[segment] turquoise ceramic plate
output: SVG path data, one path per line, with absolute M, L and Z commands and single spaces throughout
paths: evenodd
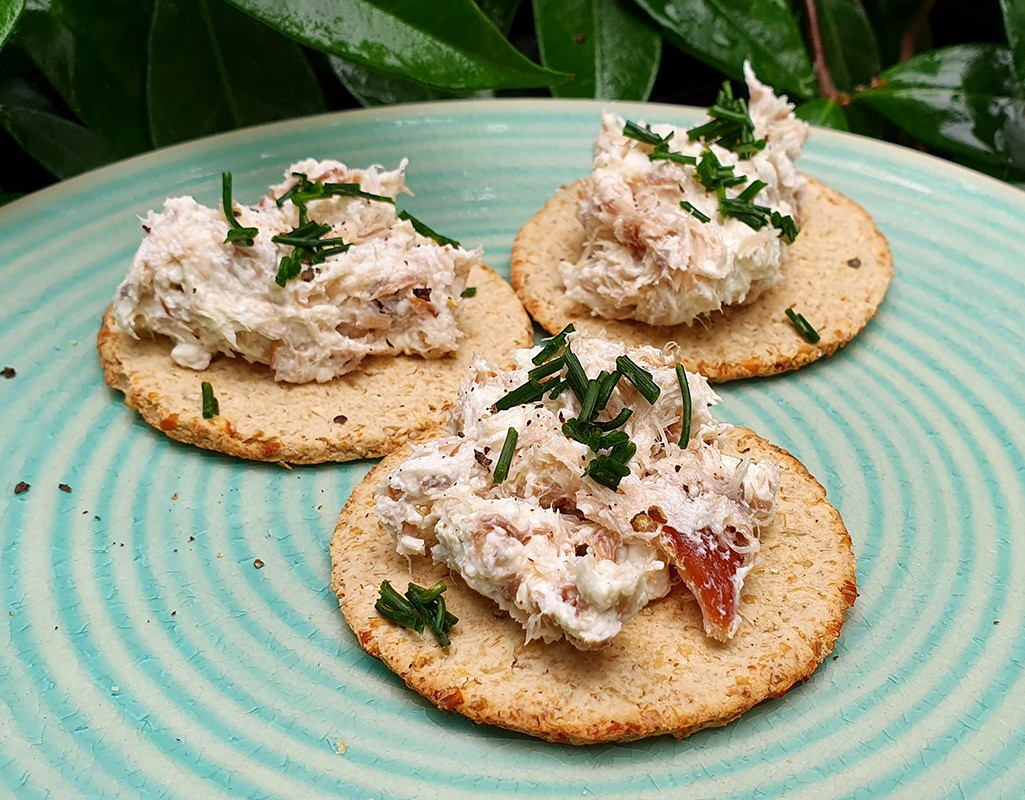
M 411 210 L 442 232 L 485 247 L 490 264 L 506 271 L 512 234 L 558 186 L 586 173 L 600 106 L 589 102 L 498 101 L 417 106 L 339 114 L 240 132 L 158 152 L 63 183 L 0 210 L 0 365 L 17 369 L 0 391 L 0 795 L 47 796 L 448 798 L 601 796 L 774 797 L 1025 797 L 1025 460 L 1021 448 L 1025 424 L 1025 287 L 1020 259 L 1025 235 L 1025 195 L 984 177 L 914 152 L 816 129 L 803 160 L 803 169 L 863 203 L 893 244 L 897 276 L 876 320 L 841 354 L 794 374 L 724 386 L 725 414 L 795 452 L 824 484 L 849 525 L 858 557 L 860 594 L 836 651 L 805 684 L 726 727 L 690 737 L 584 748 L 551 745 L 433 710 L 355 645 L 329 589 L 328 541 L 338 510 L 369 464 L 294 469 L 238 461 L 172 443 L 144 423 L 104 386 L 93 345 L 97 324 L 140 239 L 138 216 L 175 193 L 216 203 L 222 169 L 235 172 L 236 197 L 252 202 L 291 160 L 310 155 L 391 165 L 408 155 Z M 690 123 L 696 113 L 682 108 L 622 106 L 628 115 Z

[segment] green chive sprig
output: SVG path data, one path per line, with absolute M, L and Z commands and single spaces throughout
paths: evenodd
M 336 196 L 360 197 L 394 205 L 395 201 L 392 198 L 363 191 L 358 183 L 326 183 L 322 181 L 311 181 L 305 173 L 293 172 L 292 176 L 296 179 L 296 183 L 275 200 L 277 206 L 282 207 L 285 201 L 290 200 L 297 206 L 304 206 L 309 202 Z
M 397 213 L 398 218 L 404 220 L 409 221 L 413 227 L 419 234 L 432 239 L 441 246 L 449 245 L 456 247 L 460 247 L 460 243 L 435 231 L 417 218 L 403 210 Z
M 441 647 L 446 648 L 450 646 L 449 632 L 459 619 L 447 611 L 443 595 L 447 587 L 444 582 L 439 582 L 427 589 L 410 582 L 404 596 L 399 594 L 392 586 L 388 580 L 381 583 L 375 609 L 384 618 L 393 623 L 422 634 L 425 627 L 429 628 Z
M 507 410 L 517 406 L 540 401 L 551 387 L 546 383 L 540 383 L 534 380 L 528 380 L 528 382 L 513 389 L 493 404 L 492 411 L 497 412 Z
M 528 371 L 528 380 L 537 381 L 561 371 L 565 364 L 565 360 L 564 356 L 558 356 L 550 361 L 534 368 Z
M 711 221 L 711 217 L 705 214 L 688 201 L 680 201 L 680 207 L 689 212 L 693 216 L 703 223 L 707 223 Z
M 202 418 L 209 419 L 219 415 L 219 403 L 214 394 L 213 388 L 211 383 L 205 381 L 201 383 L 202 405 Z
M 501 483 L 507 478 L 518 438 L 518 433 L 514 428 L 510 427 L 507 432 L 505 440 L 494 471 L 494 482 L 497 484 Z
M 560 354 L 565 346 L 566 338 L 568 334 L 574 332 L 575 329 L 572 323 L 564 328 L 561 332 L 550 339 L 538 354 L 532 358 L 532 363 L 536 365 L 541 365 Z
M 654 404 L 660 395 L 661 391 L 659 387 L 652 378 L 651 374 L 635 363 L 625 354 L 616 359 L 617 368 L 633 385 L 649 404 Z
M 675 370 L 682 397 L 682 411 L 681 413 L 682 425 L 681 435 L 679 441 L 679 446 L 684 449 L 688 446 L 691 434 L 692 400 L 685 369 L 681 364 L 677 364 Z
M 617 367 L 612 373 L 604 370 L 594 379 L 588 378 L 580 361 L 565 338 L 574 330 L 572 324 L 551 339 L 531 360 L 535 367 L 528 371 L 528 381 L 507 393 L 492 406 L 493 411 L 498 412 L 548 397 L 554 399 L 567 389 L 573 391 L 581 406 L 577 416 L 563 423 L 562 430 L 566 436 L 587 446 L 596 455 L 588 462 L 583 475 L 616 491 L 622 478 L 630 473 L 629 462 L 638 450 L 627 433 L 621 429 L 632 416 L 634 410 L 624 407 L 612 420 L 598 421 L 598 416 L 604 411 L 621 379 L 626 377 L 650 403 L 654 403 L 662 392 L 649 373 L 624 355 L 617 359 Z M 499 483 L 506 479 L 518 436 L 516 430 L 510 427 L 494 473 L 494 482 Z
M 766 146 L 766 139 L 755 140 L 754 135 L 754 124 L 750 117 L 746 101 L 742 98 L 735 98 L 730 85 L 726 80 L 719 93 L 716 102 L 708 110 L 710 121 L 687 131 L 691 140 L 702 140 L 709 144 L 715 143 L 738 154 L 743 159 L 749 158 Z
M 814 344 L 820 341 L 820 336 L 813 326 L 809 323 L 803 315 L 794 311 L 792 307 L 786 309 L 785 313 L 788 319 L 802 336 L 810 343 Z
M 649 126 L 642 127 L 631 121 L 626 121 L 622 132 L 625 137 L 630 138 L 653 147 L 653 151 L 649 155 L 649 161 L 667 160 L 675 163 L 687 165 L 695 165 L 697 161 L 696 157 L 687 155 L 669 150 L 669 141 L 675 136 L 673 131 L 664 137 L 660 137 L 651 130 Z
M 232 192 L 232 172 L 223 172 L 222 177 L 222 198 L 223 212 L 229 227 L 224 242 L 242 246 L 253 246 L 255 238 L 258 234 L 258 229 L 254 227 L 243 227 L 236 218 L 234 212 Z
M 669 133 L 666 137 L 662 137 L 652 131 L 649 125 L 642 127 L 636 123 L 626 120 L 622 134 L 626 137 L 642 143 L 656 147 L 668 144 L 674 133 Z
M 748 180 L 745 176 L 733 174 L 735 167 L 731 165 L 723 165 L 713 151 L 709 148 L 705 148 L 702 152 L 701 158 L 697 164 L 694 177 L 696 181 L 709 191 L 715 191 L 719 189 L 743 184 Z

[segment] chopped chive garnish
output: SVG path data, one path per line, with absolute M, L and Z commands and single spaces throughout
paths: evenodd
M 532 363 L 539 366 L 559 354 L 564 346 L 567 335 L 575 330 L 572 323 L 564 328 L 561 332 L 550 339 L 545 345 L 539 353 L 532 358 Z
M 624 407 L 614 419 L 604 422 L 596 422 L 592 423 L 596 428 L 602 431 L 611 431 L 621 427 L 629 420 L 633 413 L 632 409 Z
M 214 394 L 212 384 L 205 381 L 201 383 L 202 405 L 202 418 L 209 419 L 219 415 L 219 403 Z
M 545 394 L 551 387 L 533 380 L 528 380 L 528 382 L 513 389 L 493 404 L 492 410 L 497 412 L 507 410 L 516 406 L 541 400 Z
M 668 144 L 675 132 L 671 132 L 664 137 L 661 137 L 652 131 L 649 126 L 642 127 L 630 121 L 626 121 L 622 133 L 626 137 L 654 147 L 653 151 L 648 157 L 650 161 L 667 160 L 678 164 L 693 165 L 697 163 L 697 159 L 693 156 L 670 151 Z
M 597 440 L 600 434 L 589 425 L 576 418 L 569 420 L 562 425 L 562 430 L 565 435 L 576 441 L 586 445 L 591 449 L 597 451 Z
M 724 82 L 714 105 L 708 109 L 708 114 L 712 119 L 708 122 L 688 130 L 688 137 L 692 140 L 702 139 L 708 144 L 715 143 L 738 154 L 742 158 L 747 158 L 766 147 L 766 140 L 754 140 L 754 124 L 750 117 L 746 102 L 741 98 L 735 98 L 728 82 Z
M 799 233 L 799 229 L 792 217 L 782 215 L 777 211 L 773 211 L 770 218 L 772 225 L 781 231 L 781 237 L 788 243 L 792 244 Z
M 625 465 L 635 455 L 638 446 L 632 441 L 626 441 L 615 446 L 607 458 L 613 461 Z
M 225 171 L 222 175 L 222 198 L 223 212 L 229 227 L 224 243 L 230 243 L 243 246 L 253 246 L 255 238 L 258 234 L 258 229 L 254 227 L 244 227 L 239 223 L 234 214 L 232 194 L 232 173 Z
M 275 200 L 277 206 L 281 208 L 286 200 L 291 200 L 296 206 L 303 206 L 310 201 L 323 199 L 333 196 L 355 196 L 391 204 L 395 202 L 392 198 L 363 191 L 358 183 L 325 183 L 321 181 L 311 181 L 305 173 L 293 172 L 292 176 L 296 178 L 297 182 Z
M 293 203 L 307 203 L 311 201 L 323 199 L 333 196 L 346 196 L 363 198 L 394 205 L 395 201 L 389 197 L 367 192 L 362 190 L 359 183 L 324 183 L 320 181 L 310 182 L 292 195 Z
M 785 312 L 787 317 L 801 335 L 809 342 L 813 344 L 819 342 L 820 336 L 813 326 L 808 322 L 802 314 L 794 312 L 792 308 L 788 308 Z
M 626 137 L 652 146 L 665 145 L 672 138 L 673 132 L 665 137 L 661 137 L 652 131 L 649 126 L 642 127 L 632 121 L 626 120 L 622 134 Z
M 581 402 L 583 401 L 589 381 L 578 357 L 573 353 L 567 344 L 565 351 L 565 363 L 567 371 L 566 380 L 570 388 Z
M 549 395 L 549 399 L 554 400 L 558 398 L 561 394 L 569 388 L 567 382 L 563 380 L 554 380 L 545 383 L 546 387 L 550 387 L 551 391 Z
M 611 373 L 603 372 L 598 376 L 599 390 L 595 405 L 595 415 L 600 412 L 604 411 L 622 375 L 617 369 Z
M 446 649 L 450 644 L 449 633 L 452 627 L 458 622 L 458 618 L 447 611 L 442 593 L 446 590 L 446 585 L 440 581 L 432 587 L 426 589 L 410 582 L 405 596 L 399 594 L 387 580 L 381 583 L 375 608 L 380 615 L 389 621 L 422 634 L 425 627 L 429 628 L 440 646 Z
M 275 282 L 283 288 L 289 280 L 297 278 L 301 273 L 302 270 L 300 258 L 294 253 L 290 255 L 283 256 L 280 262 L 278 271 L 275 278 Z
M 734 165 L 723 165 L 711 149 L 705 148 L 695 170 L 694 177 L 696 181 L 709 191 L 715 191 L 720 188 L 736 186 L 747 182 L 747 177 L 734 175 Z
M 767 186 L 767 183 L 761 180 L 755 180 L 750 184 L 737 196 L 737 200 L 745 202 L 749 202 L 753 200 L 761 190 Z
M 678 445 L 682 448 L 686 448 L 689 442 L 691 433 L 692 399 L 685 370 L 682 365 L 677 364 L 675 370 L 682 397 L 682 410 L 681 414 L 682 422 L 682 430 Z
M 432 239 L 437 243 L 443 246 L 448 245 L 455 247 L 460 247 L 460 243 L 435 231 L 415 217 L 404 210 L 397 213 L 398 218 L 410 222 L 416 232 L 422 235 Z
M 617 448 L 622 445 L 629 443 L 630 441 L 628 434 L 623 431 L 614 431 L 603 436 L 599 440 L 599 449 Z
M 560 356 L 544 364 L 543 364 L 528 371 L 528 380 L 536 381 L 560 371 L 563 368 L 565 361 L 564 357 Z
M 588 463 L 583 474 L 584 477 L 589 477 L 596 482 L 614 490 L 618 490 L 619 482 L 630 473 L 629 467 L 607 456 L 597 456 Z
M 689 212 L 693 216 L 703 223 L 707 223 L 710 222 L 711 218 L 698 209 L 691 203 L 688 201 L 680 201 L 680 207 Z
M 720 197 L 719 209 L 722 216 L 736 218 L 755 230 L 759 230 L 770 222 L 771 209 L 767 207 L 758 205 L 743 201 L 738 198 L 728 198 Z
M 581 400 L 581 406 L 578 418 L 582 421 L 589 423 L 595 414 L 595 406 L 600 388 L 599 380 L 590 380 L 587 384 L 584 396 Z
M 358 195 L 389 202 L 394 202 L 387 198 L 361 192 L 358 184 L 325 184 L 319 181 L 312 183 L 304 173 L 293 173 L 298 182 L 277 199 L 276 204 L 280 207 L 289 198 L 298 209 L 298 225 L 291 231 L 273 236 L 272 242 L 292 247 L 292 252 L 282 257 L 274 281 L 283 289 L 288 281 L 298 278 L 303 272 L 303 264 L 311 265 L 323 263 L 327 258 L 348 251 L 352 245 L 339 237 L 324 238 L 333 230 L 331 225 L 310 220 L 308 215 L 307 202 L 336 194 L 347 195 Z
M 471 298 L 476 296 L 477 292 L 477 287 L 468 287 L 461 292 L 460 297 L 465 298 Z
M 507 478 L 511 462 L 515 449 L 518 437 L 518 433 L 514 428 L 510 427 L 507 432 L 504 444 L 496 465 L 494 473 L 494 482 L 497 484 L 502 482 Z
M 670 151 L 666 145 L 658 145 L 655 149 L 649 156 L 649 161 L 667 160 L 675 163 L 687 165 L 694 165 L 698 162 L 696 157 Z
M 617 368 L 634 386 L 638 391 L 650 404 L 654 404 L 660 395 L 661 390 L 653 380 L 651 374 L 632 361 L 627 355 L 621 355 L 616 360 Z

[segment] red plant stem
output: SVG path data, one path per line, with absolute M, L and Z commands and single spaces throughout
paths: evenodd
M 914 56 L 917 42 L 921 35 L 927 23 L 930 14 L 937 0 L 924 0 L 910 22 L 901 40 L 899 58 L 901 62 L 907 61 Z
M 813 55 L 813 68 L 817 81 L 820 93 L 824 97 L 839 102 L 843 99 L 843 95 L 834 83 L 828 68 L 820 28 L 815 0 L 805 0 L 808 20 L 808 27 Z

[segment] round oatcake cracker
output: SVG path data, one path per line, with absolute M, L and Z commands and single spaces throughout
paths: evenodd
M 248 459 L 307 464 L 383 456 L 402 443 L 416 438 L 441 423 L 473 358 L 478 354 L 499 363 L 509 351 L 533 344 L 531 323 L 508 283 L 487 266 L 472 269 L 467 284 L 477 289 L 475 296 L 462 299 L 455 313 L 461 329 L 466 335 L 455 354 L 435 360 L 412 356 L 367 357 L 355 370 L 326 383 L 291 384 L 275 381 L 269 367 L 218 355 L 206 370 L 197 371 L 177 365 L 170 357 L 170 341 L 164 337 L 137 340 L 119 331 L 108 308 L 102 321 L 97 344 L 107 384 L 124 392 L 127 405 L 138 410 L 146 421 L 178 441 Z M 220 415 L 209 420 L 202 417 L 201 383 L 210 381 L 219 404 Z
M 376 521 L 375 492 L 378 485 L 409 453 L 404 446 L 385 459 L 356 487 L 341 513 L 331 544 L 332 580 L 343 613 L 363 649 L 380 659 L 412 688 L 443 709 L 456 711 L 475 721 L 498 725 L 553 741 L 579 744 L 631 740 L 664 733 L 682 738 L 704 727 L 725 725 L 768 697 L 777 697 L 808 676 L 831 651 L 857 594 L 850 538 L 837 510 L 827 501 L 824 489 L 793 456 L 743 428 L 732 431 L 728 452 L 775 458 L 781 468 L 776 521 L 762 529 L 760 559 L 744 583 L 741 608 L 743 620 L 734 639 L 722 645 L 705 635 L 697 603 L 682 583 L 634 617 L 604 650 L 581 652 L 566 642 L 524 644 L 524 629 L 488 599 L 468 588 L 457 575 L 423 557 L 409 561 L 397 554 L 392 536 Z M 447 608 L 460 619 L 452 630 L 449 650 L 439 648 L 428 631 L 422 636 L 383 620 L 373 608 L 383 579 L 402 592 L 410 581 L 426 586 L 445 580 Z
M 866 211 L 854 201 L 810 178 L 802 209 L 801 231 L 790 250 L 782 281 L 747 305 L 729 306 L 688 326 L 656 327 L 632 320 L 612 320 L 594 316 L 586 306 L 567 299 L 558 268 L 560 261 L 579 261 L 585 233 L 576 215 L 582 180 L 562 189 L 516 234 L 511 256 L 511 282 L 526 308 L 543 329 L 555 334 L 572 322 L 576 327 L 633 345 L 663 346 L 668 341 L 679 342 L 683 365 L 715 382 L 791 371 L 832 353 L 852 339 L 876 313 L 893 275 L 892 257 L 886 241 Z M 822 337 L 817 344 L 808 343 L 784 315 L 789 307 L 802 314 Z

